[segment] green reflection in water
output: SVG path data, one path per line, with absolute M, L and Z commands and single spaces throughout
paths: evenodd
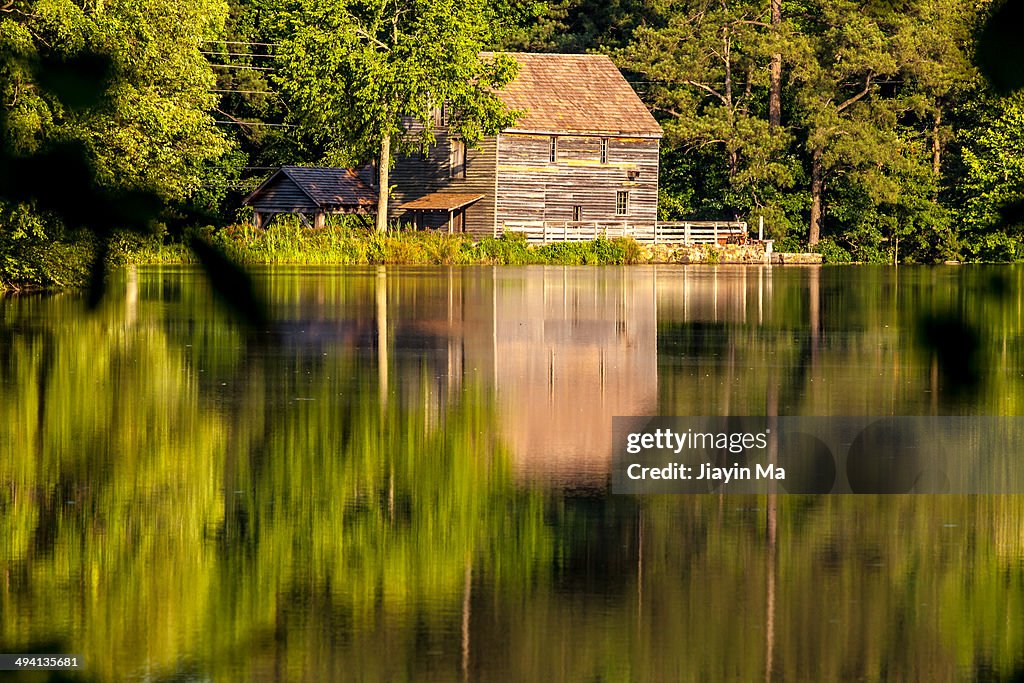
M 1024 501 L 1019 497 L 613 497 L 606 492 L 610 416 L 620 414 L 1015 413 L 1021 399 L 1020 270 L 844 269 L 528 269 L 269 271 L 263 279 L 282 329 L 274 340 L 250 339 L 216 312 L 197 274 L 186 269 L 129 273 L 122 298 L 89 317 L 72 296 L 17 298 L 0 303 L 0 649 L 14 653 L 50 643 L 84 655 L 93 679 L 187 676 L 224 680 L 778 680 L 1010 678 L 1024 669 Z M 984 373 L 968 395 L 946 393 L 933 349 L 921 343 L 914 319 L 951 310 L 979 327 Z

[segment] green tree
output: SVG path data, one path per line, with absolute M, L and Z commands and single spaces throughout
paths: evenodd
M 645 0 L 553 0 L 546 2 L 531 3 L 527 0 L 511 0 L 510 9 L 519 13 L 519 23 L 512 23 L 512 29 L 501 39 L 504 49 L 533 52 L 579 53 L 600 48 L 605 49 L 622 47 L 629 43 L 635 29 L 653 18 L 656 13 Z
M 719 157 L 725 165 L 714 197 L 705 197 L 736 218 L 755 208 L 764 210 L 767 198 L 775 188 L 788 188 L 794 183 L 793 166 L 786 157 L 787 136 L 771 129 L 765 113 L 770 56 L 767 9 L 759 2 L 708 3 L 698 0 L 682 3 L 658 0 L 649 6 L 652 21 L 636 29 L 633 42 L 618 53 L 619 64 L 649 81 L 644 92 L 649 105 L 663 119 L 667 148 L 697 158 Z M 708 163 L 700 164 L 706 171 Z
M 77 139 L 88 145 L 100 183 L 148 189 L 171 201 L 187 201 L 199 195 L 208 179 L 209 165 L 228 151 L 224 135 L 217 129 L 210 114 L 216 102 L 212 69 L 200 52 L 205 41 L 217 35 L 225 21 L 226 5 L 222 0 L 201 0 L 184 4 L 163 0 L 118 0 L 103 3 L 47 2 L 14 2 L 19 11 L 0 17 L 0 36 L 6 56 L 4 86 L 8 98 L 7 143 L 14 151 L 31 152 L 47 141 Z M 68 97 L 75 84 L 66 82 L 75 73 L 55 74 L 32 67 L 46 61 L 66 62 L 84 51 L 98 53 L 110 59 L 110 73 L 97 106 L 81 107 L 69 106 Z M 94 88 L 98 84 L 84 79 L 79 89 Z
M 867 167 L 873 164 L 885 167 L 894 150 L 885 149 L 896 142 L 885 129 L 891 129 L 895 122 L 890 113 L 874 105 L 880 83 L 898 73 L 898 64 L 892 52 L 889 27 L 858 4 L 844 0 L 811 1 L 794 12 L 798 34 L 791 71 L 794 83 L 796 117 L 806 132 L 806 149 L 810 163 L 810 191 L 811 195 L 809 243 L 813 248 L 820 239 L 823 221 L 823 200 L 828 177 L 856 166 Z
M 953 195 L 957 201 L 956 215 L 961 226 L 966 257 L 984 260 L 1020 260 L 1024 255 L 1020 242 L 1023 221 L 1021 216 L 1008 215 L 1001 209 L 1024 202 L 1024 90 L 1004 98 L 993 98 L 973 105 L 975 125 L 963 131 L 960 142 L 960 176 Z
M 492 92 L 515 77 L 515 63 L 509 57 L 480 55 L 503 19 L 486 0 L 415 0 L 400 3 L 389 0 L 299 0 L 282 16 L 285 38 L 281 47 L 280 87 L 295 111 L 295 123 L 324 143 L 331 156 L 346 163 L 365 163 L 376 157 L 379 176 L 377 231 L 387 230 L 389 176 L 394 151 L 416 150 L 433 142 L 433 108 L 444 104 L 451 108 L 450 131 L 471 145 L 485 135 L 494 134 L 511 124 L 515 118 Z
M 825 234 L 848 244 L 859 260 L 896 259 L 900 240 L 908 247 L 903 253 L 918 261 L 941 258 L 955 248 L 947 212 L 938 204 L 942 109 L 966 76 L 965 58 L 957 36 L 962 36 L 966 13 L 958 11 L 943 19 L 934 18 L 937 2 L 874 3 L 866 7 L 844 0 L 813 1 L 790 7 L 787 13 L 793 29 L 792 50 L 788 53 L 793 122 L 803 138 L 810 183 L 809 245 L 813 248 Z M 881 244 L 888 240 L 893 247 L 891 255 L 882 253 Z M 835 223 L 825 231 L 826 210 Z
M 212 71 L 200 52 L 202 43 L 221 29 L 226 6 L 221 0 L 203 0 L 185 5 L 167 0 L 118 0 L 102 3 L 78 3 L 67 0 L 14 0 L 0 17 L 0 88 L 5 104 L 0 120 L 3 184 L 0 213 L 0 282 L 51 285 L 81 285 L 91 265 L 94 281 L 102 281 L 103 263 L 110 252 L 113 235 L 118 229 L 144 230 L 164 207 L 194 208 L 209 203 L 218 183 L 216 163 L 230 148 L 209 113 L 215 102 Z
M 219 97 L 216 113 L 237 151 L 228 161 L 231 175 L 227 183 L 231 189 L 222 201 L 222 211 L 230 216 L 238 206 L 241 198 L 256 188 L 274 166 L 317 160 L 324 153 L 306 137 L 297 134 L 287 123 L 288 110 L 280 94 L 275 91 L 272 75 L 277 66 L 278 16 L 280 9 L 280 0 L 228 0 L 229 11 L 223 35 L 205 46 L 206 55 L 213 65 Z

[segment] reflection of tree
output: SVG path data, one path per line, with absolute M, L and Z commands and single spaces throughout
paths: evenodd
M 767 662 L 775 680 L 971 678 L 986 667 L 1006 679 L 1024 645 L 1024 588 L 1020 531 L 1024 502 L 1015 497 L 777 497 L 719 496 L 624 498 L 587 491 L 552 494 L 537 482 L 517 483 L 499 428 L 494 392 L 467 372 L 460 390 L 437 385 L 449 360 L 444 339 L 419 339 L 413 349 L 399 311 L 432 292 L 431 279 L 388 278 L 390 401 L 381 411 L 377 361 L 377 278 L 272 278 L 267 287 L 288 332 L 275 347 L 257 344 L 211 311 L 205 294 L 183 276 L 142 272 L 132 319 L 112 300 L 91 319 L 68 297 L 6 301 L 0 333 L 0 641 L 3 650 L 56 638 L 88 656 L 97 678 L 119 680 L 148 666 L 154 677 L 176 671 L 219 679 L 341 679 L 356 670 L 366 679 L 573 680 L 751 680 L 764 678 Z M 807 292 L 776 272 L 773 297 L 762 300 L 764 326 L 751 331 L 727 317 L 695 334 L 693 320 L 659 327 L 662 407 L 719 406 L 725 391 L 734 413 L 777 404 L 780 414 L 816 399 L 817 376 L 786 369 L 809 352 L 799 323 L 807 317 Z M 900 292 L 871 297 L 837 285 L 823 269 L 818 364 L 844 385 L 848 406 L 867 405 L 885 390 L 898 407 L 930 406 L 930 399 L 891 384 L 892 353 L 902 353 L 907 379 L 931 386 L 929 355 L 900 344 L 897 310 L 920 296 L 932 307 L 960 304 L 926 287 L 928 272 L 901 271 Z M 1016 300 L 979 294 L 969 309 L 991 332 L 983 351 L 998 362 L 982 384 L 980 406 L 1019 402 L 1019 382 L 1003 369 L 1020 366 Z M 698 385 L 678 358 L 697 358 L 703 379 Z M 758 363 L 776 368 L 777 379 L 743 374 Z M 851 323 L 842 336 L 829 326 L 838 311 Z
M 783 415 L 970 414 L 1019 415 L 1024 386 L 1015 370 L 1022 362 L 1020 310 L 1024 273 L 1018 269 L 961 271 L 955 275 L 934 269 L 901 269 L 897 280 L 891 270 L 867 268 L 856 270 L 857 287 L 849 286 L 850 270 L 843 268 L 768 270 L 772 289 L 767 299 L 758 289 L 761 282 L 722 268 L 713 278 L 690 275 L 683 295 L 680 283 L 660 289 L 658 343 L 660 414 L 763 414 L 769 369 L 778 368 L 779 413 Z
M 46 299 L 25 299 L 9 304 L 2 381 L 0 452 L 0 531 L 3 535 L 0 639 L 7 648 L 66 636 L 69 649 L 89 654 L 89 672 L 104 678 L 118 678 L 123 667 L 138 667 L 146 651 L 154 661 L 175 661 L 181 640 L 169 635 L 196 632 L 209 605 L 213 565 L 209 555 L 197 551 L 218 520 L 219 454 L 223 447 L 224 428 L 204 416 L 179 353 L 169 347 L 167 335 L 149 319 L 130 330 L 111 301 L 99 317 L 82 318 L 80 302 L 65 296 Z M 142 647 L 139 639 L 145 634 L 164 634 Z
M 375 365 L 342 346 L 325 355 L 308 349 L 247 346 L 229 325 L 189 307 L 188 349 L 179 343 L 178 318 L 170 315 L 166 328 L 141 310 L 135 327 L 125 327 L 122 308 L 109 303 L 97 318 L 80 318 L 72 299 L 31 300 L 6 332 L 3 414 L 5 428 L 0 444 L 4 543 L 1 642 L 10 646 L 66 636 L 69 649 L 89 653 L 92 669 L 104 678 L 120 679 L 131 672 L 247 666 L 307 670 L 338 665 L 309 659 L 332 639 L 377 634 L 386 646 L 416 651 L 418 629 L 426 628 L 434 640 L 458 623 L 469 567 L 504 585 L 528 584 L 550 553 L 539 497 L 513 487 L 508 459 L 495 437 L 492 398 L 471 386 L 433 425 L 427 421 L 427 396 L 400 392 L 386 412 L 379 411 Z M 400 665 L 360 645 L 349 652 L 370 670 Z M 142 284 L 142 297 L 154 295 L 151 282 Z M 454 672 L 459 666 L 458 648 L 450 652 Z
M 1024 503 L 1015 497 L 781 496 L 777 500 L 776 590 L 771 680 L 972 679 L 984 665 L 1000 679 L 1010 679 L 1024 643 L 1020 557 L 1000 556 L 992 537 L 992 525 L 1020 523 Z M 617 569 L 615 585 L 599 590 L 537 590 L 526 596 L 500 594 L 492 620 L 477 623 L 473 636 L 478 655 L 516 672 L 516 680 L 764 680 L 766 651 L 766 587 L 771 570 L 772 544 L 764 532 L 765 496 L 655 496 L 643 501 L 643 575 Z M 634 567 L 639 549 L 616 538 L 600 544 L 592 540 L 576 549 L 611 567 Z M 635 514 L 591 511 L 587 516 L 590 527 L 609 519 L 635 521 Z M 635 583 L 643 580 L 643 618 L 638 622 Z M 558 521 L 562 537 L 587 527 L 581 519 L 569 530 Z M 989 653 L 990 661 L 975 662 L 977 653 Z

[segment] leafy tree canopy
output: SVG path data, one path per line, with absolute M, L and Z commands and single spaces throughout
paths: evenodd
M 510 125 L 515 118 L 492 92 L 515 77 L 515 62 L 507 56 L 481 54 L 503 22 L 498 12 L 486 0 L 413 0 L 401 3 L 387 0 L 299 0 L 280 16 L 285 37 L 281 49 L 281 71 L 277 84 L 295 110 L 295 123 L 325 143 L 330 159 L 356 165 L 376 158 L 381 171 L 377 229 L 386 228 L 388 176 L 392 148 L 403 151 L 434 142 L 432 110 L 443 104 L 449 107 L 451 132 L 471 144 Z

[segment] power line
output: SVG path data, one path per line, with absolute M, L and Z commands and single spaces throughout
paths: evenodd
M 219 120 L 215 120 L 215 123 L 226 125 L 236 125 L 258 127 L 271 127 L 292 128 L 296 128 L 297 126 L 290 124 L 267 123 L 261 122 L 231 121 Z
M 276 71 L 276 69 L 272 67 L 262 67 L 246 65 L 236 65 L 220 64 L 210 63 L 210 66 L 216 68 L 242 69 L 243 70 L 272 71 Z
M 242 94 L 261 95 L 279 95 L 279 93 L 272 91 L 239 90 L 219 89 L 214 89 L 207 91 L 213 93 Z
M 214 44 L 235 45 L 266 46 L 275 47 L 281 45 L 280 43 L 249 42 L 243 41 L 230 41 L 212 40 L 202 41 L 206 44 Z
M 229 52 L 200 51 L 201 55 L 228 57 L 244 57 L 270 59 L 276 59 L 278 55 L 268 54 L 257 54 L 251 53 Z

